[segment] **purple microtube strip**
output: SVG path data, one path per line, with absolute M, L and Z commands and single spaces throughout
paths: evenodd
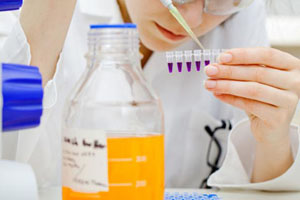
M 178 71 L 181 72 L 182 72 L 182 62 L 177 62 Z
M 186 62 L 187 70 L 189 73 L 191 71 L 192 63 L 193 62 Z
M 201 61 L 197 61 L 195 62 L 197 71 L 200 71 L 201 67 Z
M 169 74 L 170 73 L 172 73 L 173 69 L 173 63 L 168 63 Z
M 208 66 L 210 64 L 210 60 L 205 60 L 205 66 Z

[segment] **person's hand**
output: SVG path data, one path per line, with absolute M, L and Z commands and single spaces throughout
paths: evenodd
M 257 142 L 272 143 L 280 141 L 284 138 L 288 137 L 287 133 L 299 99 L 300 91 L 300 61 L 296 58 L 288 54 L 275 49 L 265 48 L 253 48 L 251 49 L 236 49 L 230 50 L 220 56 L 220 64 L 214 64 L 205 68 L 206 73 L 210 79 L 206 81 L 205 85 L 208 90 L 214 93 L 215 96 L 222 101 L 244 110 L 247 112 L 251 121 L 251 127 Z
M 209 78 L 205 83 L 205 87 L 210 91 L 214 93 L 215 97 L 222 101 L 244 110 L 248 115 L 251 122 L 251 126 L 252 132 L 257 142 L 256 155 L 256 164 L 254 170 L 253 181 L 257 182 L 274 178 L 280 175 L 289 168 L 292 162 L 292 158 L 289 135 L 289 128 L 299 100 L 300 92 L 300 60 L 286 53 L 275 49 L 267 48 L 250 48 L 246 49 L 235 49 L 229 50 L 221 55 L 219 59 L 219 63 L 210 65 L 204 69 Z M 263 175 L 267 169 L 268 161 L 271 166 L 280 164 L 283 166 L 272 174 Z M 271 161 L 274 157 L 279 162 Z M 267 168 L 262 170 L 255 170 L 258 168 Z

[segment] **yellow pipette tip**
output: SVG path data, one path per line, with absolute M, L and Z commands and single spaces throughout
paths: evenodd
M 196 43 L 202 50 L 206 49 L 204 47 L 198 39 L 197 37 L 187 23 L 178 10 L 173 4 L 170 4 L 168 7 L 169 10 L 172 15 L 179 23 L 185 30 Z

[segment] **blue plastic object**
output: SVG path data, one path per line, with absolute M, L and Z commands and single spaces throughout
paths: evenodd
M 35 127 L 40 124 L 40 120 L 42 113 L 43 108 L 42 107 L 43 93 L 42 82 L 42 78 L 37 67 L 33 67 L 20 65 L 10 64 L 2 64 L 2 94 L 3 98 L 2 119 L 2 131 L 9 131 Z
M 215 194 L 209 194 L 191 193 L 182 193 L 174 192 L 176 193 L 166 192 L 165 195 L 165 200 L 222 200 Z
M 0 0 L 0 11 L 3 11 L 16 10 L 20 8 L 22 6 L 23 2 L 22 0 Z
M 119 29 L 129 28 L 136 29 L 137 27 L 137 25 L 135 24 L 130 23 L 127 23 L 123 24 L 100 24 L 90 25 L 90 29 L 96 29 L 111 28 L 121 28 Z

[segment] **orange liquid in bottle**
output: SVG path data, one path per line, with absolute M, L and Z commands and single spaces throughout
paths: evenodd
M 149 136 L 137 137 L 111 138 L 107 139 L 108 152 L 109 192 L 89 193 L 80 193 L 73 190 L 64 186 L 62 189 L 63 200 L 122 200 L 120 199 L 129 200 L 163 200 L 164 196 L 164 135 L 147 135 Z

